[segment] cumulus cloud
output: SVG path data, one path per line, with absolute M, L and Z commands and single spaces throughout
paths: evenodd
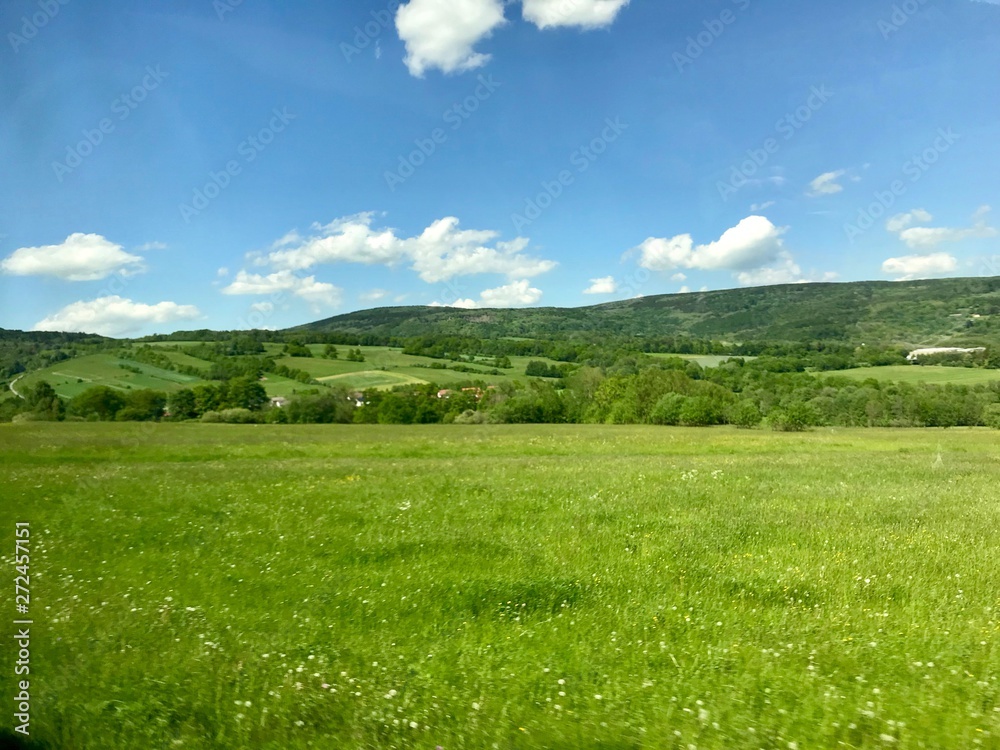
M 97 234 L 73 233 L 62 244 L 20 248 L 0 263 L 0 270 L 7 274 L 19 276 L 52 276 L 70 281 L 90 281 L 103 279 L 117 272 L 129 274 L 143 270 L 143 258 L 124 251 L 121 245 L 116 244 Z
M 639 253 L 639 266 L 656 271 L 669 271 L 678 269 L 719 270 L 732 271 L 739 284 L 753 286 L 827 280 L 835 279 L 837 274 L 812 272 L 805 274 L 785 247 L 781 237 L 787 228 L 779 228 L 763 216 L 750 216 L 723 234 L 720 239 L 711 243 L 695 246 L 692 235 L 686 234 L 670 238 L 650 238 L 628 254 Z M 675 281 L 685 281 L 687 277 L 681 272 L 670 277 Z
M 663 271 L 683 268 L 709 270 L 748 270 L 761 267 L 778 258 L 784 248 L 781 236 L 785 230 L 777 227 L 764 216 L 751 216 L 744 219 L 736 226 L 726 231 L 718 240 L 708 244 L 696 246 L 690 234 L 679 235 L 672 238 L 649 238 L 636 249 L 640 255 L 639 265 L 650 270 Z
M 427 283 L 437 283 L 461 276 L 492 273 L 505 275 L 512 279 L 533 277 L 552 270 L 558 264 L 525 254 L 529 242 L 522 237 L 508 242 L 498 241 L 499 233 L 487 230 L 462 230 L 458 218 L 448 217 L 435 221 L 416 237 L 400 237 L 392 229 L 372 229 L 373 214 L 367 213 L 340 219 L 324 226 L 314 225 L 315 234 L 274 250 L 260 261 L 280 270 L 305 270 L 320 264 L 341 263 L 394 266 L 406 263 Z
M 201 314 L 197 307 L 190 305 L 179 305 L 173 302 L 165 301 L 152 305 L 137 303 L 119 296 L 107 296 L 89 302 L 81 301 L 70 304 L 35 325 L 33 330 L 40 331 L 82 332 L 111 336 L 122 336 L 140 331 L 153 324 L 162 324 L 199 318 Z
M 607 295 L 616 293 L 618 290 L 618 285 L 613 276 L 603 277 L 604 278 L 591 279 L 591 285 L 583 291 L 584 294 L 593 295 Z
M 916 209 L 909 212 L 898 214 L 890 218 L 886 224 L 886 228 L 889 232 L 896 233 L 901 232 L 916 223 L 926 223 L 932 221 L 933 217 L 930 213 L 923 209 Z
M 506 23 L 504 0 L 411 0 L 396 11 L 396 25 L 397 31 L 406 48 L 405 62 L 412 76 L 422 77 L 428 70 L 437 69 L 447 73 L 464 72 L 481 66 L 489 61 L 490 55 L 477 51 L 475 47 Z M 586 30 L 609 26 L 630 0 L 522 0 L 522 17 L 540 29 L 568 27 Z
M 935 253 L 927 255 L 912 255 L 886 259 L 882 266 L 883 272 L 899 277 L 896 280 L 907 280 L 936 277 L 954 272 L 958 266 L 957 258 L 947 253 Z
M 533 288 L 528 280 L 518 280 L 507 285 L 496 288 L 484 290 L 481 294 L 479 300 L 467 299 L 460 299 L 451 304 L 446 306 L 465 309 L 525 307 L 536 303 L 542 298 L 543 292 L 539 289 Z M 445 306 L 435 302 L 431 307 L 438 307 Z
M 267 275 L 253 274 L 240 270 L 230 285 L 221 290 L 226 295 L 262 295 L 286 293 L 292 294 L 308 302 L 315 309 L 326 307 L 338 307 L 341 303 L 343 290 L 331 284 L 317 281 L 315 276 L 299 277 L 289 270 L 283 270 Z
M 523 4 L 522 10 L 524 19 L 534 24 L 540 29 L 559 27 L 576 27 L 584 29 L 593 29 L 607 26 L 613 23 L 619 12 L 628 4 L 630 0 L 522 0 Z
M 933 220 L 933 216 L 925 210 L 919 209 L 890 218 L 886 225 L 888 231 L 896 234 L 911 249 L 921 251 L 929 251 L 941 244 L 958 242 L 972 238 L 991 238 L 999 235 L 997 229 L 989 225 L 987 218 L 991 210 L 990 206 L 981 206 L 973 216 L 973 226 L 964 228 L 912 226 L 916 223 L 927 224 Z
M 846 170 L 837 170 L 822 174 L 816 178 L 811 182 L 807 194 L 812 197 L 836 194 L 843 191 L 843 186 L 837 181 L 848 173 Z
M 460 72 L 480 67 L 490 59 L 489 55 L 475 51 L 476 44 L 491 35 L 493 31 L 504 23 L 504 5 L 502 0 L 412 0 L 399 8 L 396 15 L 396 26 L 407 52 L 405 62 L 411 74 L 420 77 L 429 69 L 436 68 L 446 73 Z

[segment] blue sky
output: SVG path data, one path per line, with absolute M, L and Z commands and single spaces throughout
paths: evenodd
M 802 281 L 918 278 L 1000 274 L 999 206 L 1000 124 L 1000 4 L 980 0 L 808 3 L 720 0 L 681 3 L 646 0 L 443 0 L 312 2 L 253 0 L 127 0 L 97 7 L 79 0 L 8 0 L 0 11 L 0 327 L 131 335 L 190 328 L 286 327 L 357 309 L 387 305 L 576 306 L 644 295 Z

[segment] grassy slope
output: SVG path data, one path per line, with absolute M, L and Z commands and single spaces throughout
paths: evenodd
M 967 368 L 932 366 L 904 366 L 893 366 L 857 369 L 819 373 L 825 376 L 842 376 L 854 380 L 862 381 L 871 378 L 884 382 L 943 384 L 956 384 L 973 385 L 1000 380 L 1000 370 L 988 370 Z
M 131 389 L 152 389 L 170 392 L 205 382 L 196 377 L 126 360 L 107 354 L 95 354 L 64 361 L 47 368 L 30 373 L 17 386 L 30 385 L 43 379 L 49 382 L 60 396 L 70 398 L 94 385 L 104 385 L 124 391 Z M 141 374 L 122 369 L 119 364 L 140 369 Z
M 376 428 L 0 424 L 1 526 L 31 521 L 36 632 L 32 654 L 33 735 L 57 748 L 305 748 L 309 746 L 428 748 L 648 748 L 927 747 L 994 747 L 1000 726 L 998 622 L 1000 551 L 996 433 L 984 431 L 820 431 L 804 434 L 614 427 Z M 9 696 L 13 670 L 5 669 L 0 680 Z
M 579 333 L 599 334 L 664 335 L 686 333 L 695 336 L 739 340 L 797 341 L 823 339 L 916 346 L 929 345 L 1000 342 L 1000 277 L 902 282 L 864 282 L 775 286 L 678 295 L 659 295 L 583 308 L 564 309 L 546 308 L 518 310 L 460 310 L 445 308 L 386 308 L 356 312 L 303 326 L 302 330 L 338 330 L 403 335 L 443 333 L 477 336 L 526 336 L 562 338 Z M 972 314 L 985 316 L 973 321 Z

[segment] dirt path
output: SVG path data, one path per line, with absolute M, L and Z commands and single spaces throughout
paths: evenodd
M 20 376 L 14 379 L 9 385 L 9 387 L 12 393 L 19 398 L 24 399 L 24 396 L 16 391 L 15 386 L 18 381 L 24 377 L 24 375 L 20 375 Z

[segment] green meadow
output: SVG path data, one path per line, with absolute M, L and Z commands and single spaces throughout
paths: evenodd
M 865 368 L 821 373 L 825 376 L 841 376 L 860 381 L 872 378 L 881 382 L 922 383 L 941 385 L 953 384 L 960 385 L 974 385 L 1000 381 L 1000 370 L 941 366 L 902 365 Z
M 31 523 L 32 735 L 52 748 L 599 748 L 742 749 L 1000 747 L 1000 502 L 1000 448 L 995 430 L 821 430 L 800 434 L 710 429 L 588 426 L 372 427 L 31 423 L 0 426 L 3 560 L 12 587 L 14 522 Z M 5 646 L 2 683 L 7 696 L 13 691 L 12 649 Z

